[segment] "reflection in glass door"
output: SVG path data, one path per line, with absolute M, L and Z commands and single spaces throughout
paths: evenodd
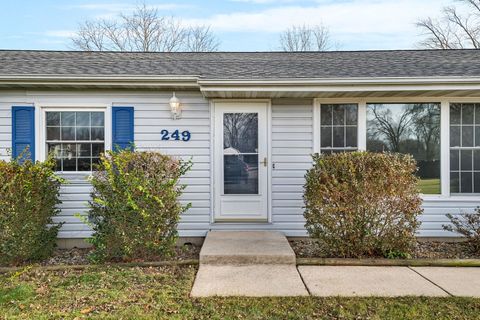
M 259 190 L 258 171 L 259 158 L 258 149 L 258 113 L 223 113 L 223 140 L 224 184 L 224 194 L 258 194 Z
M 214 153 L 213 176 L 214 206 L 213 221 L 218 222 L 268 222 L 268 195 L 269 191 L 268 180 L 268 125 L 267 114 L 268 102 L 261 101 L 253 102 L 223 102 L 215 102 L 214 109 Z

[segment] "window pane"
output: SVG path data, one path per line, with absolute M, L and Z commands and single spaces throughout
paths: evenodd
M 93 141 L 104 140 L 104 128 L 93 128 L 92 126 L 91 131 L 91 140 Z
M 333 130 L 333 147 L 338 147 L 342 148 L 345 147 L 345 129 L 342 125 L 342 127 L 334 127 Z
M 344 125 L 345 123 L 345 110 L 344 105 L 334 105 L 333 108 L 333 125 Z
M 61 145 L 62 144 L 48 144 L 48 148 L 47 152 L 52 155 L 56 158 L 60 158 L 62 156 Z
M 476 124 L 480 125 L 480 104 L 476 104 L 475 107 L 475 124 Z
M 332 127 L 323 127 L 325 128 L 321 128 L 321 147 L 323 148 L 327 148 L 332 147 Z
M 474 150 L 474 170 L 476 170 L 480 171 L 480 149 L 476 149 L 478 150 Z
M 475 172 L 474 175 L 474 193 L 480 193 L 480 172 Z
M 47 112 L 46 115 L 46 125 L 49 126 L 60 126 L 60 113 L 58 112 Z
M 453 171 L 458 171 L 460 168 L 460 151 L 458 150 L 451 150 L 450 153 L 450 170 Z
M 461 172 L 461 184 L 460 188 L 461 193 L 472 193 L 473 191 L 472 184 L 473 182 L 472 177 L 473 173 L 471 172 Z
M 258 155 L 224 155 L 224 194 L 258 194 Z
M 61 140 L 75 140 L 75 127 L 62 127 L 61 130 Z
M 94 126 L 104 126 L 104 113 L 102 112 L 91 112 L 91 125 Z
M 78 158 L 78 171 L 91 171 L 91 159 L 89 158 Z
M 453 193 L 459 193 L 460 191 L 459 185 L 460 186 L 459 172 L 451 172 L 450 175 L 450 192 Z
M 411 154 L 417 162 L 418 170 L 417 174 L 421 180 L 420 185 L 422 193 L 433 194 L 440 194 L 440 105 L 432 103 L 422 103 L 420 104 L 371 104 L 367 105 L 367 150 L 375 152 L 383 152 L 387 151 L 407 154 Z
M 91 157 L 92 153 L 91 149 L 92 147 L 92 145 L 90 144 L 79 144 L 78 147 L 78 156 L 81 157 Z
M 92 144 L 92 156 L 95 157 L 99 157 L 100 155 L 100 154 L 104 153 L 104 145 L 102 144 Z
M 357 105 L 347 105 L 346 108 L 346 124 L 349 125 L 357 125 L 358 109 Z
M 321 105 L 321 124 L 324 125 L 331 125 L 332 123 L 332 106 L 330 105 Z
M 258 152 L 258 113 L 225 113 L 223 121 L 224 137 L 224 149 L 229 150 L 228 153 L 254 153 Z M 93 139 L 93 128 L 92 130 L 92 141 Z
M 61 126 L 75 126 L 75 112 L 61 112 Z
M 62 144 L 62 157 L 64 158 L 71 159 L 77 157 L 77 144 Z
M 461 170 L 464 171 L 472 171 L 473 169 L 473 161 L 472 155 L 473 157 L 473 151 L 471 150 L 461 150 Z
M 473 147 L 473 138 L 474 134 L 473 130 L 473 126 L 462 126 L 462 147 Z
M 347 127 L 346 130 L 346 147 L 355 147 L 356 149 L 358 140 L 357 137 L 357 127 Z
M 76 130 L 76 140 L 90 140 L 90 128 L 88 127 L 77 127 Z
M 90 126 L 90 112 L 76 112 L 76 126 Z
M 450 107 L 450 124 L 461 124 L 461 104 L 451 104 Z
M 47 140 L 60 140 L 60 127 L 47 127 Z
M 473 124 L 474 122 L 474 105 L 472 104 L 463 104 L 462 107 L 462 124 Z
M 461 145 L 461 136 L 460 131 L 461 133 L 461 127 L 459 126 L 450 126 L 450 147 L 460 147 Z
M 94 167 L 100 163 L 100 159 L 98 158 L 92 158 L 92 170 L 96 170 L 96 167 Z
M 480 146 L 480 126 L 475 126 L 475 146 L 478 147 Z
M 76 158 L 72 158 L 74 159 L 63 159 L 63 171 L 76 171 Z

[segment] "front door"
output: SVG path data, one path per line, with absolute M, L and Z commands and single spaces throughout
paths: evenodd
M 263 102 L 248 103 L 219 102 L 215 104 L 214 153 L 214 184 L 215 200 L 214 217 L 215 221 L 267 221 L 268 213 L 268 146 L 267 103 Z

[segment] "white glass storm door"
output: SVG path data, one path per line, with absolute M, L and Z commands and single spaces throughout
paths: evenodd
M 267 134 L 268 130 L 267 121 L 267 104 L 260 102 L 253 103 L 215 103 L 214 154 L 215 198 L 214 221 L 267 221 L 268 215 L 268 151 Z

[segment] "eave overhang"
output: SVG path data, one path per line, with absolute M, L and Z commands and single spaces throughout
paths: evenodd
M 284 97 L 323 98 L 361 97 L 412 96 L 426 96 L 430 97 L 443 96 L 455 96 L 480 97 L 480 77 L 466 77 L 390 78 L 328 78 L 306 79 L 244 79 L 240 80 L 222 79 L 207 79 L 196 75 L 182 76 L 158 76 L 100 75 L 96 76 L 34 75 L 0 75 L 0 89 L 131 89 L 154 90 L 187 90 L 200 91 L 206 98 L 279 98 Z

